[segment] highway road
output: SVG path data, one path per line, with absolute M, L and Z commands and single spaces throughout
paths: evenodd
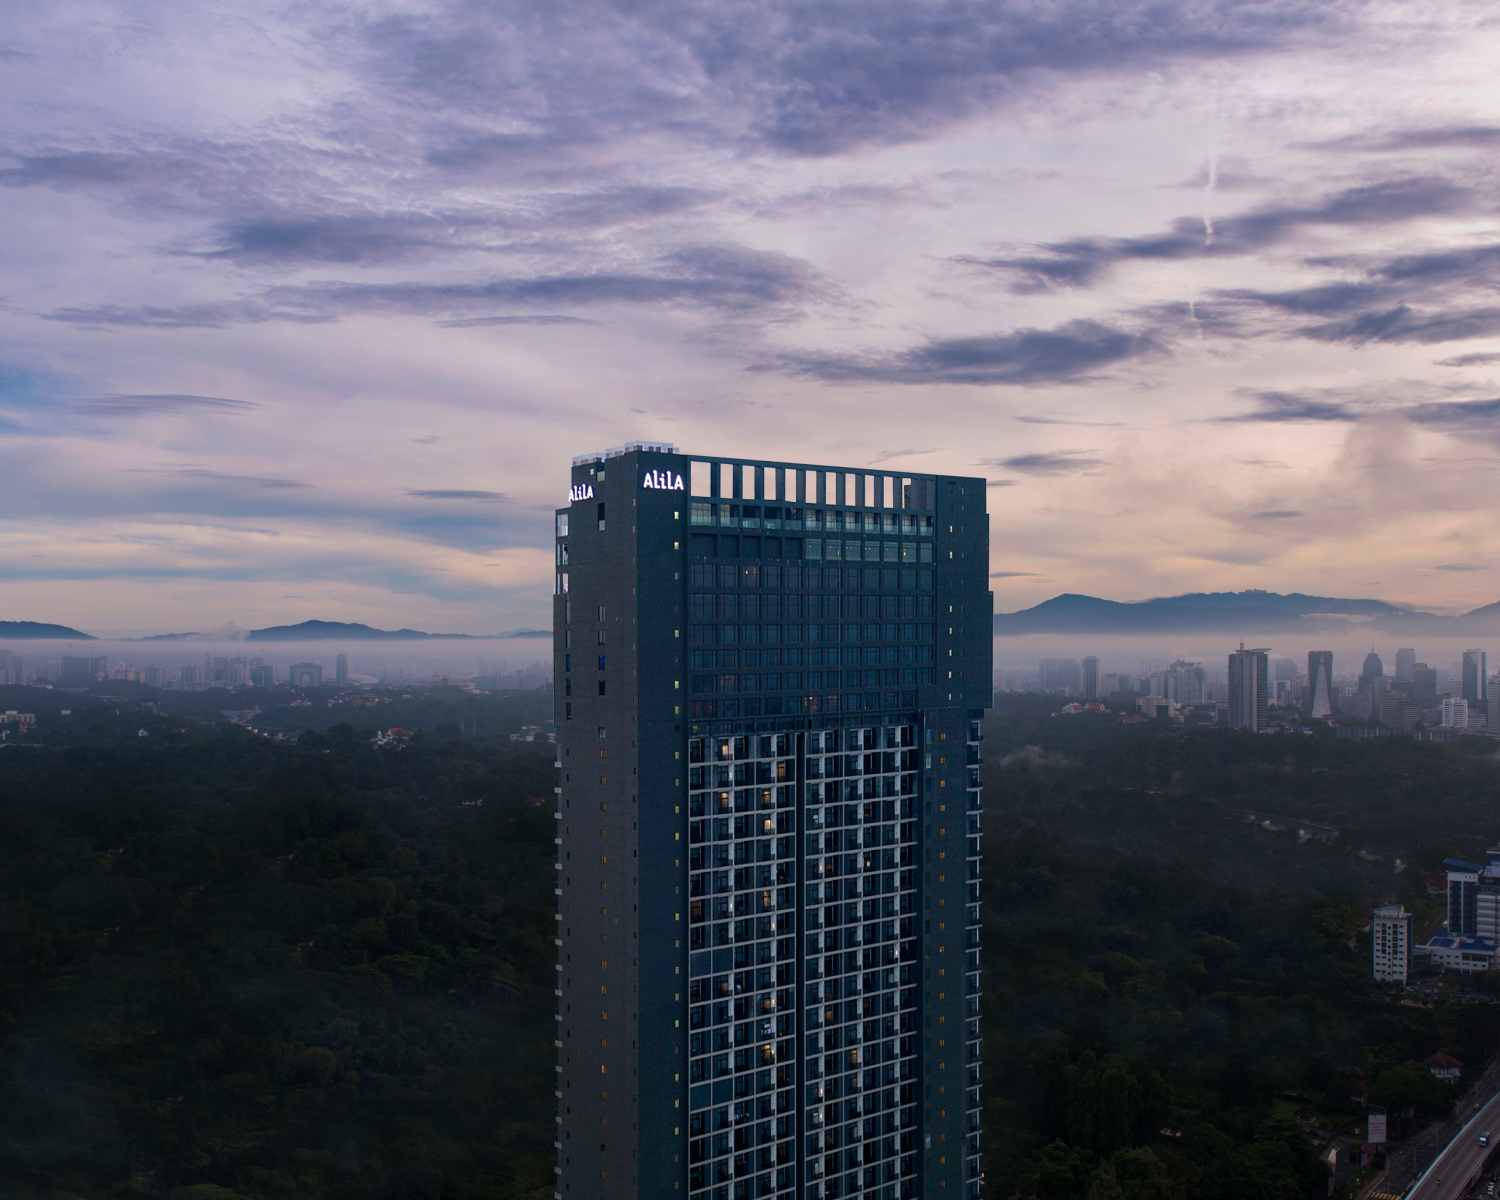
M 1497 1094 L 1461 1129 L 1419 1180 L 1406 1200 L 1459 1200 L 1468 1195 L 1470 1186 L 1480 1177 L 1486 1164 L 1500 1149 L 1500 1094 Z M 1479 1144 L 1480 1133 L 1488 1131 L 1490 1135 L 1489 1144 L 1484 1147 Z

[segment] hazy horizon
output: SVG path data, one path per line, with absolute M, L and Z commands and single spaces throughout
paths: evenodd
M 393 685 L 404 672 L 405 683 L 428 683 L 434 670 L 453 679 L 466 680 L 485 673 L 479 670 L 481 660 L 503 662 L 511 675 L 537 662 L 546 663 L 546 680 L 551 676 L 551 638 L 503 639 L 476 639 L 461 641 L 398 641 L 386 642 L 327 640 L 288 642 L 199 641 L 131 641 L 101 639 L 84 643 L 47 640 L 0 640 L 0 647 L 21 655 L 27 672 L 69 654 L 81 657 L 107 656 L 111 670 L 117 665 L 182 667 L 185 663 L 202 664 L 204 656 L 251 659 L 258 658 L 283 673 L 293 663 L 314 662 L 323 666 L 325 681 L 332 679 L 337 654 L 348 654 L 350 674 L 380 677 L 384 672 Z
M 493 672 L 480 670 L 481 661 L 504 663 L 509 674 L 541 662 L 550 677 L 551 638 L 479 639 L 457 642 L 378 642 L 342 640 L 258 643 L 224 641 L 156 642 L 109 640 L 70 644 L 60 641 L 0 641 L 0 647 L 21 655 L 28 671 L 68 654 L 108 657 L 111 669 L 118 665 L 179 667 L 187 663 L 202 663 L 204 656 L 258 658 L 282 672 L 292 663 L 315 662 L 323 666 L 326 678 L 331 678 L 337 653 L 348 654 L 350 674 L 380 677 L 384 671 L 392 684 L 402 672 L 406 682 L 428 682 L 434 670 L 457 681 Z M 1036 671 L 1039 659 L 1099 657 L 1101 673 L 1140 673 L 1143 663 L 1186 659 L 1222 671 L 1228 655 L 1238 647 L 1239 636 L 1191 633 L 1181 635 L 1099 636 L 1080 634 L 1033 634 L 993 639 L 996 670 Z M 1269 648 L 1273 658 L 1290 657 L 1304 667 L 1309 650 L 1333 650 L 1335 672 L 1358 671 L 1373 644 L 1368 632 L 1315 637 L 1246 631 L 1245 645 Z M 1469 648 L 1491 649 L 1484 638 L 1418 638 L 1402 642 L 1377 631 L 1373 643 L 1389 675 L 1394 675 L 1396 650 L 1411 645 L 1419 661 L 1444 670 Z M 1492 670 L 1500 670 L 1500 637 L 1494 638 Z
M 1239 648 L 1240 636 L 1192 633 L 1179 636 L 1099 637 L 1057 634 L 998 637 L 994 640 L 996 670 L 1037 670 L 1039 658 L 1083 659 L 1087 654 L 1100 657 L 1100 673 L 1140 673 L 1142 661 L 1160 660 L 1169 663 L 1178 659 L 1199 663 L 1223 675 L 1229 654 Z M 1247 630 L 1244 646 L 1270 649 L 1272 660 L 1284 657 L 1295 659 L 1304 673 L 1309 650 L 1333 650 L 1335 675 L 1344 671 L 1358 672 L 1372 647 L 1368 632 L 1314 637 L 1276 633 L 1257 634 Z M 1382 659 L 1386 676 L 1394 676 L 1396 650 L 1409 647 L 1416 651 L 1416 661 L 1445 670 L 1467 649 L 1480 648 L 1491 654 L 1491 671 L 1500 670 L 1500 660 L 1482 638 L 1419 638 L 1401 642 L 1388 635 L 1376 633 L 1372 645 Z M 1492 639 L 1493 650 L 1500 653 L 1500 636 Z
M 161 639 L 160 644 L 170 644 L 167 638 L 191 635 L 182 644 L 200 645 L 209 642 L 254 646 L 296 645 L 300 642 L 244 641 L 253 628 L 229 620 L 216 628 L 172 630 L 154 628 L 128 629 L 110 628 L 92 629 L 69 625 L 82 633 L 91 634 L 96 640 L 132 643 Z M 467 629 L 421 628 L 412 619 L 393 623 L 388 629 L 413 629 L 421 633 L 448 635 L 465 644 L 480 641 L 516 644 L 542 639 L 532 634 L 515 634 L 510 630 L 495 630 L 493 636 Z M 1477 604 L 1454 604 L 1428 603 L 1422 610 L 1439 616 L 1460 615 L 1497 601 L 1484 601 Z M 1189 592 L 1125 598 L 1111 595 L 1095 597 L 1120 603 L 1141 603 L 1152 599 L 1201 593 L 1201 588 Z M 16 620 L 32 620 L 42 623 L 70 625 L 49 615 L 29 615 L 6 618 Z M 310 621 L 330 620 L 323 616 L 306 616 L 277 623 L 277 627 L 298 625 Z M 0 639 L 0 645 L 13 648 L 35 643 L 41 639 Z M 1340 599 L 1380 600 L 1396 604 L 1385 596 L 1375 594 L 1336 596 Z M 1067 594 L 1089 594 L 1065 589 L 1036 600 L 1037 604 Z M 1290 591 L 1262 588 L 1244 588 L 1235 591 L 1257 590 L 1286 596 Z M 379 644 L 378 640 L 348 639 L 351 645 Z M 1001 598 L 997 592 L 995 614 L 1002 617 L 1012 611 L 998 607 Z M 395 644 L 421 643 L 427 639 L 390 639 Z M 550 612 L 548 621 L 537 627 L 519 627 L 547 629 L 550 624 Z M 1363 635 L 1356 632 L 1348 635 L 1357 638 Z M 1006 636 L 999 636 L 999 642 L 1007 640 Z M 1315 595 L 1329 595 L 1329 593 L 1309 593 Z

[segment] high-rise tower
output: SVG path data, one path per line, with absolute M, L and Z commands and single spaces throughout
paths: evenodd
M 1310 701 L 1310 715 L 1314 718 L 1328 718 L 1332 712 L 1333 685 L 1331 676 L 1333 661 L 1333 651 L 1310 651 L 1308 655 L 1308 682 Z
M 1268 728 L 1268 649 L 1246 650 L 1241 642 L 1239 650 L 1228 655 L 1228 723 L 1230 727 L 1251 732 L 1262 732 Z
M 1470 649 L 1463 652 L 1462 663 L 1462 697 L 1472 703 L 1485 701 L 1488 677 L 1486 665 L 1486 652 L 1480 649 Z
M 568 506 L 557 511 L 555 665 L 558 742 L 558 1180 L 560 1200 L 890 1199 L 979 1195 L 979 719 L 991 700 L 991 610 L 985 480 L 679 455 L 671 446 L 643 443 L 574 459 Z
M 1081 669 L 1081 688 L 1084 699 L 1088 701 L 1098 701 L 1100 694 L 1099 659 L 1095 656 L 1087 656 L 1082 660 Z

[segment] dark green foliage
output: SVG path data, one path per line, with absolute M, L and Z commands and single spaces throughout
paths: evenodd
M 191 1200 L 230 1200 L 230 1196 L 518 1197 L 551 1190 L 553 1119 L 553 835 L 551 756 L 499 742 L 419 741 L 403 751 L 373 750 L 347 724 L 292 742 L 271 742 L 233 727 L 171 739 L 97 735 L 89 745 L 3 751 L 0 842 L 0 1192 L 51 1184 L 92 1196 L 130 1180 Z
M 1443 1049 L 1477 1069 L 1500 1044 L 1500 1018 L 1488 1004 L 1399 1007 L 1369 975 L 1368 907 L 1394 896 L 1418 913 L 1418 928 L 1439 910 L 1413 878 L 1451 853 L 1471 858 L 1500 838 L 1500 775 L 1491 752 L 1398 739 L 1353 743 L 1322 736 L 1250 736 L 1213 729 L 1183 733 L 1164 722 L 1124 727 L 1111 717 L 1053 717 L 1054 699 L 1007 696 L 1012 706 L 986 720 L 984 906 L 986 1171 L 990 1192 L 1072 1200 L 1144 1197 L 1199 1200 L 1326 1194 L 1326 1170 L 1301 1126 L 1278 1113 L 1311 1106 L 1324 1126 L 1354 1125 L 1362 1112 L 1349 1096 L 1355 1079 L 1366 1079 L 1378 1104 L 1385 1097 L 1398 1127 L 1451 1106 L 1453 1091 L 1405 1063 Z M 1327 823 L 1341 831 L 1333 840 L 1311 840 L 1246 822 L 1242 809 Z

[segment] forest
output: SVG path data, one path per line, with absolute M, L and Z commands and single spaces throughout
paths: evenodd
M 91 1198 L 128 1190 L 164 1200 L 520 1199 L 551 1194 L 553 1117 L 553 774 L 549 750 L 468 725 L 462 698 L 400 750 L 375 748 L 345 720 L 280 741 L 220 720 L 145 713 L 121 697 L 93 697 L 0 758 L 0 1195 Z M 1457 997 L 1403 1006 L 1369 978 L 1369 906 L 1398 898 L 1425 919 L 1438 910 L 1419 879 L 1449 855 L 1473 857 L 1500 839 L 1500 764 L 1486 739 L 1460 745 L 1241 734 L 1055 713 L 1056 697 L 1007 696 L 985 722 L 984 1077 L 987 1194 L 1063 1200 L 1199 1200 L 1326 1195 L 1326 1171 L 1293 1113 L 1313 1109 L 1323 1125 L 1354 1127 L 1356 1081 L 1409 1125 L 1451 1103 L 1451 1095 L 1408 1061 L 1445 1049 L 1475 1072 L 1500 1044 L 1500 1007 Z M 1247 818 L 1251 811 L 1334 827 L 1336 836 L 1306 840 Z M 1500 994 L 1500 981 L 1485 976 L 1471 990 Z
M 347 723 L 278 743 L 227 723 L 162 739 L 111 728 L 112 708 L 62 746 L 0 751 L 0 1193 L 94 1196 L 130 1186 L 139 1194 L 208 1200 L 241 1196 L 516 1197 L 551 1191 L 553 1120 L 553 835 L 551 755 L 517 743 L 417 736 L 402 752 L 375 752 Z
M 1056 697 L 1007 696 L 985 724 L 984 1015 L 986 1166 L 989 1194 L 1096 1200 L 1221 1200 L 1326 1194 L 1326 1171 L 1290 1114 L 1311 1108 L 1323 1128 L 1359 1129 L 1356 1081 L 1393 1112 L 1395 1135 L 1456 1099 L 1425 1070 L 1405 1065 L 1441 1049 L 1464 1061 L 1469 1078 L 1500 1045 L 1500 1009 L 1490 1002 L 1442 999 L 1430 1006 L 1402 1005 L 1370 977 L 1369 907 L 1393 898 L 1418 912 L 1418 927 L 1441 910 L 1419 879 L 1449 855 L 1472 858 L 1500 839 L 1500 765 L 1493 742 L 1475 737 L 1456 747 L 1397 738 L 1358 742 L 1299 735 L 1251 736 L 1225 730 L 1181 731 L 1165 721 L 1125 727 L 1111 716 L 1055 716 Z M 1299 841 L 1295 827 L 1277 830 L 1249 820 L 1250 811 L 1334 826 L 1337 836 Z M 1492 998 L 1500 982 L 1486 975 L 1475 986 Z

